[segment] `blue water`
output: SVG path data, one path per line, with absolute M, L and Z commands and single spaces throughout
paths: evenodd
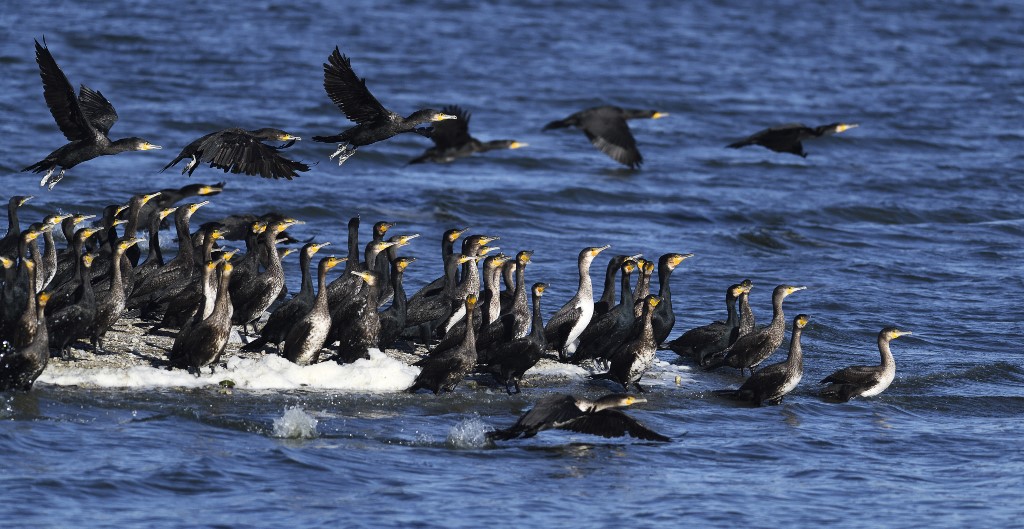
M 514 138 L 531 146 L 467 159 L 448 166 L 404 164 L 430 143 L 413 134 L 363 148 L 341 168 L 326 158 L 335 147 L 302 140 L 287 153 L 317 166 L 293 182 L 272 182 L 200 168 L 191 182 L 227 181 L 226 191 L 194 217 L 201 222 L 234 213 L 280 210 L 308 222 L 292 231 L 344 246 L 344 224 L 352 215 L 398 222 L 394 232 L 423 234 L 405 253 L 420 258 L 406 274 L 411 289 L 440 274 L 436 240 L 456 225 L 499 236 L 503 250 L 535 249 L 527 279 L 552 284 L 543 306 L 549 314 L 575 291 L 575 256 L 583 246 L 609 244 L 620 253 L 694 252 L 672 277 L 678 332 L 722 317 L 724 288 L 748 276 L 756 284 L 751 300 L 760 322 L 770 319 L 769 291 L 779 282 L 809 286 L 786 301 L 787 314 L 807 313 L 805 379 L 783 405 L 759 409 L 737 408 L 706 393 L 741 382 L 736 373 L 694 373 L 680 385 L 659 385 L 631 414 L 676 442 L 656 445 L 547 432 L 532 440 L 489 448 L 476 442 L 482 429 L 507 425 L 541 396 L 556 391 L 598 396 L 612 387 L 577 381 L 526 388 L 520 397 L 466 385 L 447 397 L 305 390 L 278 391 L 74 388 L 40 384 L 28 395 L 0 396 L 0 514 L 16 526 L 219 526 L 474 527 L 495 523 L 531 526 L 1019 526 L 1024 485 L 1022 321 L 1023 156 L 1024 9 L 1014 2 L 720 2 L 486 3 L 248 2 L 244 8 L 194 0 L 172 4 L 145 0 L 109 6 L 70 2 L 9 2 L 0 13 L 0 138 L 0 170 L 6 194 L 37 194 L 22 216 L 30 222 L 56 209 L 93 213 L 132 194 L 186 184 L 176 172 L 157 172 L 188 140 L 224 126 L 279 127 L 304 137 L 337 132 L 349 124 L 322 91 L 322 63 L 337 44 L 382 103 L 399 113 L 457 103 L 472 112 L 472 133 L 480 139 Z M 144 136 L 166 150 L 101 158 L 74 168 L 52 192 L 39 189 L 37 176 L 18 172 L 64 142 L 44 104 L 31 40 L 43 36 L 70 80 L 103 91 L 121 116 L 111 136 Z M 669 118 L 631 123 L 646 162 L 641 171 L 622 170 L 575 131 L 539 132 L 544 123 L 590 106 L 604 103 L 667 111 Z M 876 362 L 875 335 L 888 324 L 914 332 L 892 344 L 899 372 L 891 388 L 879 397 L 836 406 L 817 399 L 815 382 L 840 366 Z M 753 147 L 735 151 L 722 146 L 765 127 L 790 122 L 858 122 L 861 128 L 806 144 L 806 159 Z M 314 439 L 281 439 L 273 424 L 296 405 L 318 421 Z M 291 261 L 288 284 L 297 290 L 298 274 Z

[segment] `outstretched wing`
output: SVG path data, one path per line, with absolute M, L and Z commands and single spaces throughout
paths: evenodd
M 560 428 L 576 432 L 609 437 L 620 437 L 626 435 L 645 440 L 667 442 L 672 439 L 651 430 L 636 420 L 617 410 L 602 410 L 602 411 L 583 416 L 566 424 Z
M 324 88 L 330 98 L 350 120 L 358 124 L 372 122 L 389 113 L 374 96 L 370 93 L 365 84 L 365 80 L 358 77 L 351 68 L 350 61 L 346 56 L 341 55 L 337 46 L 324 65 Z
M 593 145 L 616 161 L 632 168 L 638 168 L 642 163 L 642 157 L 639 152 L 634 138 L 624 118 L 620 115 L 600 115 L 593 118 L 584 128 L 584 132 Z
M 110 128 L 117 122 L 118 116 L 113 106 L 101 93 L 81 84 L 79 94 L 79 103 L 82 110 L 90 124 L 105 135 L 109 133 Z
M 86 116 L 80 106 L 72 86 L 53 58 L 47 48 L 35 41 L 36 60 L 40 70 L 40 75 L 43 85 L 45 101 L 55 121 L 62 132 L 69 141 L 86 139 L 93 135 Z
M 264 178 L 284 178 L 291 179 L 297 176 L 299 171 L 309 171 L 309 166 L 303 163 L 294 161 L 281 156 L 277 148 L 263 144 L 259 139 L 244 133 L 227 132 L 211 135 L 201 144 L 198 150 L 201 154 L 201 161 L 228 172 L 260 176 Z
M 472 139 L 468 131 L 468 126 L 470 115 L 467 111 L 455 105 L 449 105 L 442 108 L 443 113 L 457 116 L 457 119 L 442 120 L 433 124 L 430 138 L 432 139 L 438 150 L 443 150 L 460 147 L 470 142 Z

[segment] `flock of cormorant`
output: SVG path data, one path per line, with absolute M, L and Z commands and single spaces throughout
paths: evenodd
M 773 290 L 771 324 L 757 327 L 748 299 L 753 284 L 747 279 L 726 290 L 727 319 L 689 330 L 666 343 L 675 323 L 670 280 L 673 270 L 693 254 L 667 253 L 654 262 L 637 255 L 614 255 L 608 262 L 602 295 L 595 300 L 590 265 L 609 246 L 584 248 L 577 259 L 579 281 L 576 294 L 544 323 L 540 305 L 547 283 L 528 283 L 524 274 L 534 252 L 525 250 L 508 256 L 491 244 L 499 238 L 452 228 L 442 235 L 438 277 L 410 296 L 404 290 L 404 272 L 416 260 L 398 254 L 417 234 L 386 236 L 394 223 L 375 222 L 370 243 L 359 246 L 359 216 L 348 221 L 347 258 L 323 257 L 311 273 L 315 254 L 330 243 L 306 242 L 299 250 L 301 290 L 287 300 L 283 259 L 290 251 L 277 246 L 290 239 L 285 230 L 301 221 L 275 214 L 232 216 L 192 229 L 189 218 L 209 201 L 174 205 L 187 198 L 215 196 L 224 186 L 193 185 L 132 196 L 127 203 L 106 206 L 96 226 L 82 226 L 92 215 L 52 214 L 22 230 L 17 210 L 33 197 L 17 196 L 8 199 L 8 231 L 0 241 L 0 257 L 4 270 L 0 303 L 0 390 L 29 390 L 54 353 L 69 359 L 84 340 L 102 352 L 104 335 L 128 313 L 154 323 L 150 332 L 175 331 L 165 365 L 196 373 L 217 365 L 234 327 L 249 337 L 245 351 L 273 351 L 302 366 L 328 359 L 345 364 L 369 357 L 370 348 L 385 350 L 410 341 L 427 346 L 427 354 L 417 363 L 422 369 L 409 390 L 452 391 L 469 373 L 488 373 L 511 394 L 520 391 L 520 378 L 550 352 L 557 360 L 599 368 L 592 377 L 644 392 L 640 382 L 663 347 L 708 370 L 728 366 L 752 373 L 738 389 L 720 390 L 718 394 L 755 405 L 780 402 L 803 377 L 801 334 L 810 319 L 802 313 L 795 318 L 787 360 L 758 369 L 783 343 L 785 332 L 784 298 L 805 288 L 781 284 Z M 331 136 L 315 136 L 313 140 L 340 144 L 331 157 L 342 163 L 359 148 L 409 131 L 432 138 L 435 145 L 409 163 L 446 162 L 478 152 L 524 145 L 513 140 L 480 142 L 468 134 L 469 113 L 456 106 L 420 110 L 405 119 L 382 106 L 352 70 L 350 62 L 336 47 L 324 65 L 324 86 L 330 98 L 356 126 Z M 101 93 L 82 85 L 77 95 L 45 46 L 35 43 L 46 103 L 69 143 L 24 170 L 47 171 L 41 183 L 52 188 L 70 167 L 99 155 L 160 148 L 137 137 L 113 141 L 107 136 L 118 115 Z M 291 179 L 310 167 L 286 158 L 279 152 L 300 138 L 282 130 L 229 128 L 202 136 L 185 147 L 164 169 L 186 160 L 183 175 L 205 163 L 228 172 Z M 529 436 L 548 428 L 659 441 L 670 440 L 615 409 L 646 400 L 622 392 L 592 401 L 558 393 L 541 400 L 512 427 L 488 434 L 493 441 Z M 605 106 L 585 110 L 548 124 L 543 129 L 579 127 L 597 148 L 627 167 L 638 168 L 643 160 L 625 120 L 662 117 L 665 113 Z M 896 373 L 888 341 L 908 333 L 888 326 L 877 337 L 882 365 L 846 367 L 824 379 L 823 398 L 840 401 L 882 393 Z M 857 126 L 837 123 L 814 128 L 795 125 L 766 129 L 727 147 L 757 145 L 806 157 L 800 141 Z M 174 258 L 164 261 L 160 239 L 161 226 L 172 214 L 178 247 Z M 223 239 L 245 240 L 244 255 L 220 247 Z M 68 246 L 58 251 L 53 232 L 59 225 Z M 329 272 L 342 264 L 345 271 L 329 281 Z M 148 241 L 145 259 L 137 244 Z M 655 269 L 659 292 L 651 293 Z M 264 141 L 288 142 L 275 148 Z

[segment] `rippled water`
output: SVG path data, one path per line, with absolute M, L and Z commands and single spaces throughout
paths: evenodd
M 632 414 L 676 441 L 664 446 L 554 432 L 491 449 L 478 442 L 485 429 L 509 424 L 540 396 L 556 390 L 596 396 L 612 388 L 578 380 L 526 389 L 520 397 L 466 385 L 450 396 L 308 389 L 275 390 L 154 387 L 88 388 L 42 383 L 31 394 L 0 396 L 0 481 L 5 519 L 40 525 L 301 525 L 478 527 L 482 523 L 608 526 L 702 525 L 1005 526 L 1019 523 L 1024 458 L 1018 449 L 1024 400 L 1019 303 L 1024 228 L 1022 11 L 1018 3 L 865 2 L 738 2 L 518 3 L 247 3 L 245 8 L 202 2 L 134 2 L 110 7 L 68 2 L 15 3 L 0 11 L 1 170 L 8 194 L 37 194 L 22 218 L 33 220 L 57 208 L 93 213 L 134 193 L 185 184 L 185 177 L 156 171 L 192 138 L 224 126 L 277 126 L 304 137 L 338 131 L 348 123 L 323 93 L 321 64 L 337 44 L 382 103 L 402 114 L 424 106 L 462 105 L 473 113 L 472 132 L 481 139 L 515 138 L 531 146 L 441 165 L 404 165 L 430 143 L 414 135 L 363 148 L 341 168 L 326 159 L 334 147 L 302 140 L 288 153 L 317 166 L 293 182 L 271 182 L 199 169 L 191 181 L 227 181 L 226 191 L 195 216 L 201 222 L 234 213 L 279 210 L 307 221 L 295 234 L 334 242 L 343 253 L 345 221 L 353 215 L 398 222 L 395 232 L 423 234 L 406 252 L 419 258 L 406 275 L 411 289 L 440 274 L 436 240 L 453 225 L 499 235 L 504 250 L 536 250 L 527 278 L 551 283 L 545 312 L 558 308 L 576 288 L 574 257 L 583 246 L 610 244 L 616 253 L 694 252 L 673 277 L 677 332 L 722 317 L 722 291 L 745 276 L 756 282 L 752 303 L 761 322 L 769 320 L 769 290 L 780 282 L 809 286 L 786 301 L 787 314 L 807 313 L 805 380 L 781 407 L 740 409 L 705 394 L 741 382 L 734 373 L 689 373 L 686 366 L 669 368 L 684 375 L 680 386 L 664 380 Z M 42 35 L 71 81 L 103 91 L 122 116 L 112 135 L 146 137 L 166 150 L 106 157 L 74 168 L 52 193 L 38 189 L 36 176 L 17 172 L 64 142 L 44 105 L 31 42 Z M 621 169 L 574 131 L 539 132 L 545 122 L 603 103 L 668 111 L 669 118 L 631 123 L 647 164 L 638 172 Z M 914 331 L 892 344 L 899 370 L 891 389 L 877 398 L 833 406 L 817 400 L 813 383 L 842 365 L 875 362 L 874 336 L 886 324 Z M 764 127 L 798 120 L 815 125 L 844 120 L 862 127 L 807 144 L 808 158 L 722 146 Z M 299 286 L 293 260 L 288 283 Z

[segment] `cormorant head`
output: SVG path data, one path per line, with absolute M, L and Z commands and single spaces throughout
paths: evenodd
M 508 141 L 507 148 L 510 149 L 518 149 L 524 147 L 526 147 L 530 144 L 513 140 L 505 140 Z
M 320 249 L 331 244 L 329 241 L 328 242 L 318 243 L 308 243 L 303 247 L 303 251 L 307 257 L 311 257 L 317 253 Z
M 809 316 L 805 314 L 799 314 L 794 320 L 794 327 L 798 329 L 802 329 L 806 326 L 809 321 Z
M 389 242 L 393 242 L 395 247 L 401 247 L 407 245 L 413 239 L 419 237 L 419 234 L 413 234 L 409 235 L 404 235 L 394 236 L 389 239 Z
M 95 218 L 95 215 L 88 215 L 78 214 L 72 216 L 73 225 L 76 225 L 88 220 Z
M 179 214 L 182 214 L 182 210 L 186 218 L 188 218 L 193 214 L 200 208 L 210 203 L 207 201 L 200 201 L 202 202 L 193 203 L 186 205 L 183 209 L 179 207 Z
M 4 269 L 9 269 L 13 267 L 15 262 L 11 259 L 6 257 L 0 256 L 0 264 L 1 262 Z
M 12 202 L 14 202 L 16 207 L 20 207 L 22 206 L 33 198 L 33 196 L 16 196 L 12 198 Z
M 610 248 L 610 245 L 606 245 L 601 247 L 590 247 L 586 248 L 581 251 L 580 258 L 588 261 L 592 261 L 596 256 L 606 249 Z
M 36 301 L 39 306 L 45 307 L 49 300 L 52 295 L 48 292 L 43 292 L 37 293 L 36 297 Z
M 789 295 L 797 291 L 803 290 L 807 288 L 806 286 L 797 286 L 787 285 L 783 284 L 776 287 L 773 293 L 773 298 L 776 296 L 781 296 L 783 299 Z
M 881 337 L 886 340 L 892 340 L 904 335 L 909 335 L 913 333 L 909 331 L 904 331 L 899 329 L 895 327 L 885 327 L 880 333 Z
M 228 258 L 223 260 L 221 260 L 218 266 L 223 279 L 224 274 L 230 275 L 233 269 L 233 264 L 232 266 Z
M 219 257 L 218 262 L 223 261 L 228 262 L 238 253 L 239 249 L 236 248 L 226 252 L 222 252 Z
M 474 262 L 478 260 L 480 256 L 470 256 L 463 254 L 456 254 L 454 261 L 459 264 L 463 264 L 467 262 L 473 261 Z
M 484 265 L 485 269 L 489 269 L 493 271 L 493 269 L 502 266 L 506 262 L 511 259 L 503 253 L 499 253 L 492 256 L 487 257 Z
M 389 222 L 381 221 L 374 224 L 373 229 L 375 236 L 379 237 L 383 237 L 386 233 L 391 227 L 395 226 L 395 224 Z
M 163 220 L 172 213 L 174 213 L 177 209 L 177 207 L 170 207 L 172 208 L 167 208 L 160 210 L 158 214 L 161 221 Z
M 647 402 L 645 398 L 627 394 L 616 393 L 607 395 L 600 398 L 595 401 L 594 406 L 595 412 L 603 409 L 630 406 L 634 404 Z
M 279 250 L 280 254 L 280 259 L 284 259 L 288 256 L 295 251 L 295 248 L 286 248 L 282 250 Z
M 621 266 L 621 269 L 624 274 L 629 275 L 635 271 L 637 267 L 637 261 L 630 259 L 626 259 Z
M 328 256 L 321 260 L 321 266 L 323 266 L 325 270 L 329 270 L 342 263 L 347 261 L 347 257 L 345 258 L 339 258 L 335 256 Z
M 142 238 L 131 238 L 122 240 L 118 243 L 118 249 L 122 252 L 126 250 L 130 247 L 146 240 Z
M 86 227 L 79 230 L 78 234 L 80 234 L 81 239 L 83 242 L 88 239 L 93 235 L 103 230 L 99 227 Z
M 538 282 L 533 285 L 532 290 L 534 296 L 542 296 L 545 291 L 548 287 L 548 283 Z
M 43 227 L 44 231 L 52 230 L 55 226 L 59 225 L 62 221 L 73 216 L 72 214 L 54 214 L 46 216 L 43 220 Z
M 87 267 L 87 268 L 91 267 L 97 255 L 93 253 L 84 253 L 82 259 L 83 265 Z
M 682 262 L 687 259 L 695 255 L 692 253 L 683 254 L 675 253 L 669 253 L 662 256 L 660 260 L 668 269 L 673 270 Z
M 198 184 L 196 194 L 200 196 L 207 196 L 211 195 L 218 194 L 222 191 L 225 184 L 224 182 L 220 182 L 220 183 L 213 185 Z
M 416 258 L 412 257 L 401 257 L 395 260 L 395 266 L 398 271 L 403 272 L 412 262 L 416 261 Z
M 517 253 L 516 261 L 522 265 L 525 265 L 531 262 L 532 255 L 534 254 L 534 251 L 528 250 L 524 250 Z
M 372 272 L 364 271 L 352 271 L 351 273 L 358 276 L 368 285 L 372 286 L 376 285 L 377 281 L 376 274 Z
M 748 279 L 744 279 L 740 284 L 743 288 L 744 292 L 749 293 L 753 286 L 753 283 Z
M 260 139 L 281 141 L 290 142 L 301 140 L 301 138 L 280 129 L 272 128 L 262 128 L 255 131 L 250 131 L 250 134 Z
M 447 230 L 444 234 L 445 239 L 449 242 L 453 242 L 459 238 L 462 234 L 471 228 L 467 227 L 462 229 L 453 229 Z
M 647 260 L 642 260 L 642 273 L 648 276 L 652 275 L 654 271 L 654 262 Z
M 468 310 L 473 309 L 478 301 L 478 298 L 476 294 L 470 294 L 465 298 L 465 303 Z
M 648 295 L 646 298 L 646 302 L 648 306 L 652 309 L 656 307 L 661 302 L 662 298 L 654 295 Z
M 478 256 L 485 257 L 489 252 L 500 250 L 500 247 L 496 246 L 481 246 L 478 250 Z

